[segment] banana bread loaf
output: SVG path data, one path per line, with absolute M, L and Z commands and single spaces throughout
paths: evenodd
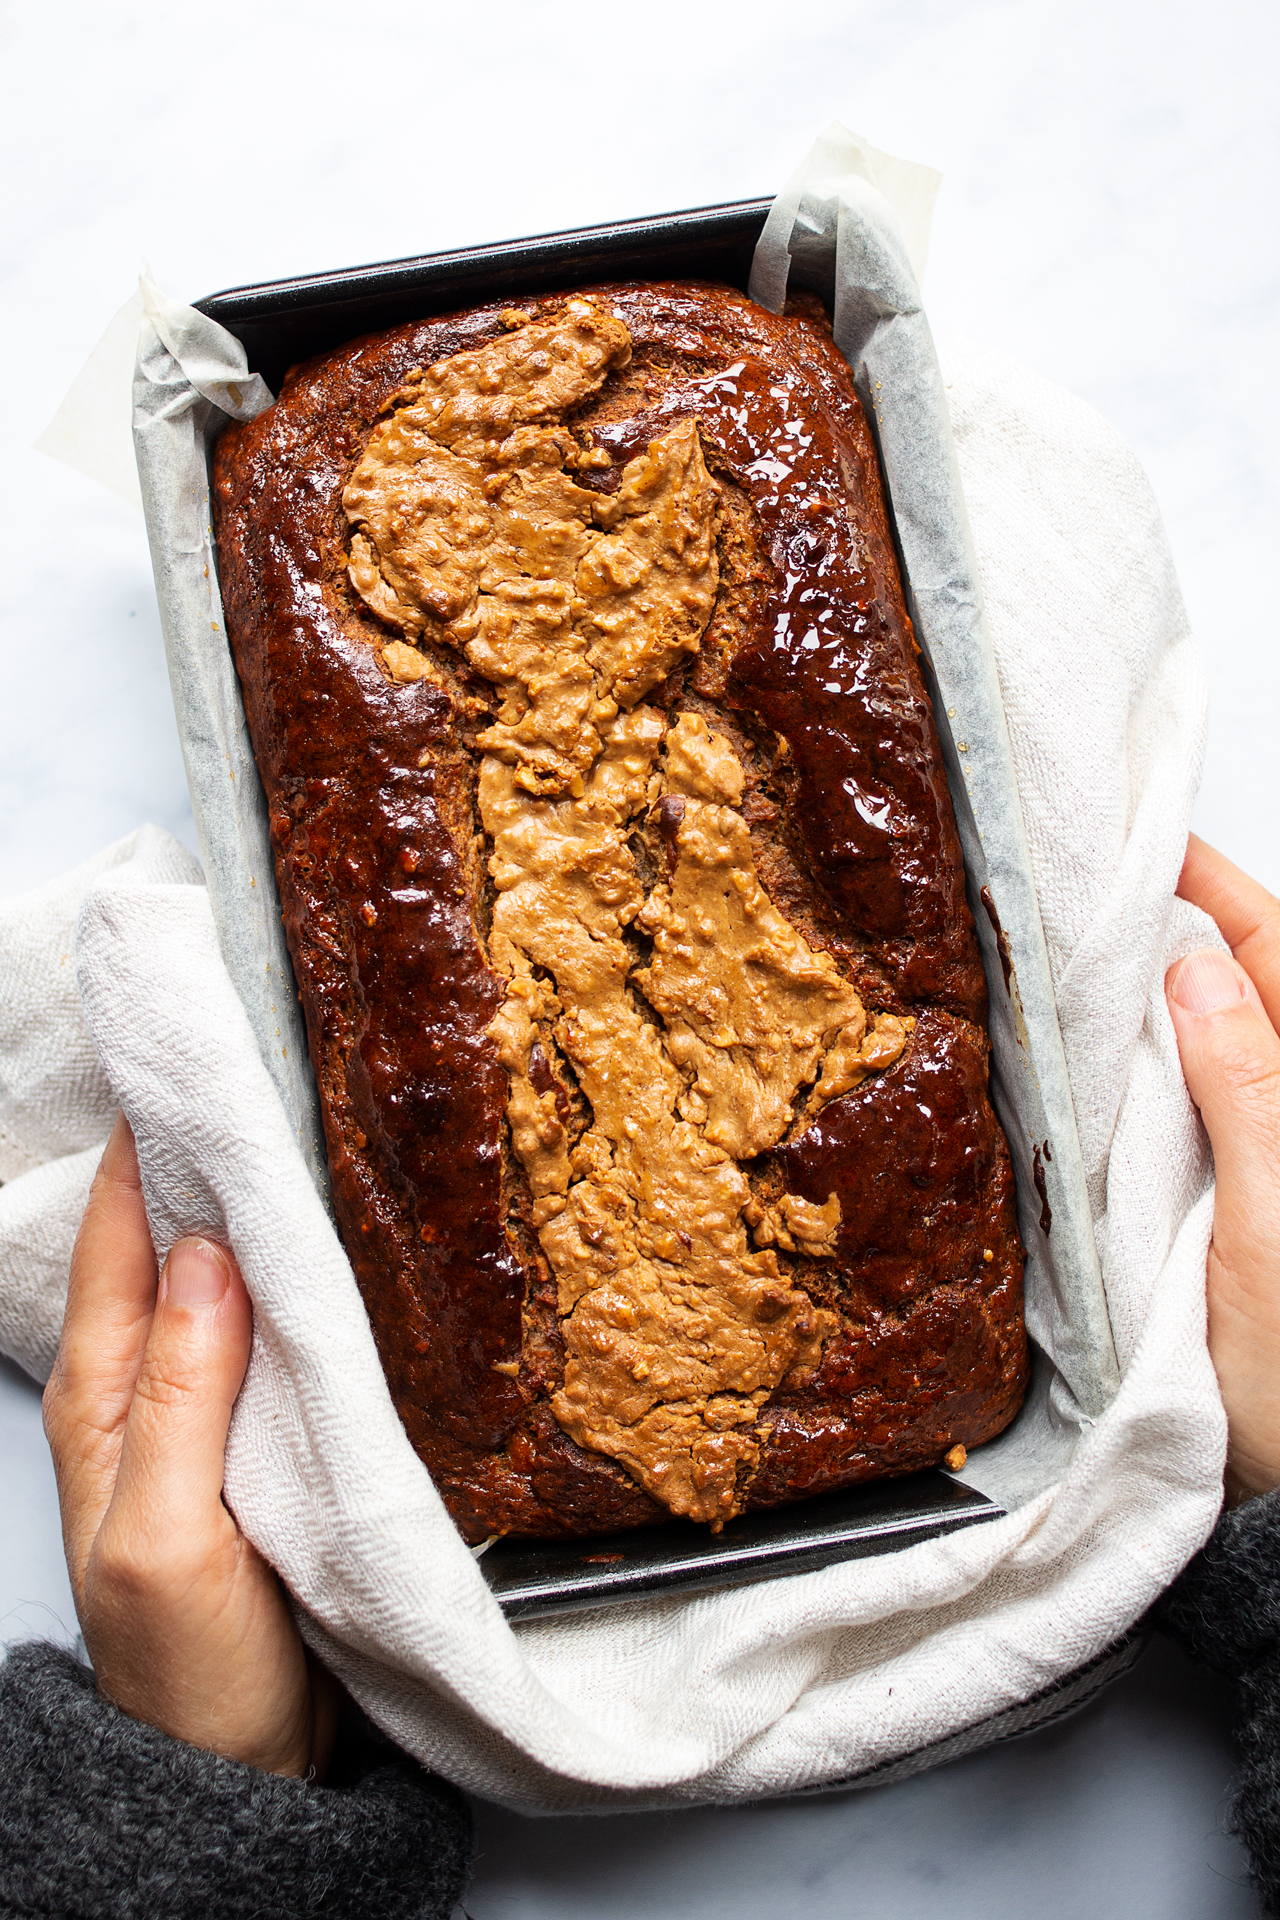
M 930 1464 L 999 1432 L 1021 1403 L 1027 1360 L 1010 1157 L 988 1100 L 985 991 L 938 741 L 903 597 L 868 424 L 816 301 L 774 316 L 725 286 L 624 284 L 437 318 L 364 339 L 291 371 L 273 408 L 221 435 L 214 464 L 215 532 L 226 616 L 270 813 L 283 911 L 320 1094 L 336 1212 L 400 1417 L 466 1538 L 588 1534 L 683 1515 L 718 1527 L 735 1513 Z

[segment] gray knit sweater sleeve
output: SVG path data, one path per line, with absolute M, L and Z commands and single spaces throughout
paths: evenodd
M 91 1672 L 70 1654 L 46 1645 L 28 1645 L 15 1650 L 0 1669 L 0 1920 L 37 1914 L 67 1920 L 243 1920 L 243 1916 L 334 1916 L 336 1920 L 444 1920 L 459 1897 L 470 1857 L 470 1819 L 459 1794 L 353 1724 L 345 1727 L 330 1784 L 319 1786 L 273 1776 L 186 1745 L 124 1715 L 97 1693 Z
M 1164 1597 L 1155 1617 L 1184 1643 L 1192 1656 L 1237 1680 L 1238 1710 L 1235 1730 L 1241 1765 L 1241 1780 L 1232 1823 L 1248 1849 L 1255 1884 L 1268 1914 L 1280 1915 L 1280 1489 L 1222 1514 L 1211 1538 Z

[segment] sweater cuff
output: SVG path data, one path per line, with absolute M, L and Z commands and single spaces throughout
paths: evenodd
M 61 1649 L 37 1644 L 16 1648 L 0 1670 L 0 1910 L 55 1913 L 67 1920 L 159 1920 L 160 1916 L 199 1913 L 203 1920 L 235 1920 L 247 1913 L 342 1916 L 355 1920 L 445 1920 L 459 1896 L 470 1860 L 470 1821 L 460 1794 L 392 1749 L 360 1741 L 340 1757 L 337 1787 L 277 1777 L 187 1745 L 127 1716 L 98 1694 L 91 1671 Z
M 1280 1640 L 1280 1492 L 1279 1488 L 1222 1513 L 1210 1539 L 1169 1589 L 1155 1611 L 1156 1622 L 1182 1640 L 1192 1657 L 1236 1679 L 1275 1653 Z

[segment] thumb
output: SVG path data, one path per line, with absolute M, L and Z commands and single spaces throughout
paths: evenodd
M 187 1238 L 174 1245 L 161 1276 L 154 1318 L 130 1408 L 109 1521 L 137 1543 L 164 1544 L 176 1574 L 181 1566 L 183 1548 L 207 1551 L 216 1537 L 234 1538 L 235 1526 L 221 1501 L 225 1448 L 232 1409 L 246 1370 L 252 1335 L 252 1309 L 235 1261 L 226 1249 L 207 1239 Z
M 1208 1342 L 1228 1421 L 1227 1494 L 1232 1503 L 1280 1484 L 1280 1210 L 1280 1043 L 1248 974 L 1223 950 L 1204 950 L 1188 956 L 1167 976 L 1166 991 L 1188 1088 L 1200 1111 L 1214 1151 L 1216 1174 L 1213 1232 L 1207 1267 Z
M 1200 1111 L 1213 1148 L 1217 1175 L 1213 1244 L 1218 1257 L 1244 1285 L 1266 1281 L 1268 1295 L 1274 1286 L 1275 1249 L 1280 1240 L 1280 1043 L 1249 976 L 1227 952 L 1208 948 L 1184 958 L 1167 978 L 1167 996 L 1188 1088 Z

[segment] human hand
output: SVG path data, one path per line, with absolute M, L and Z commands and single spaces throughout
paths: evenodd
M 122 1115 L 104 1153 L 76 1243 L 61 1344 L 44 1398 L 44 1419 L 56 1470 L 65 1547 L 77 1611 L 99 1690 L 126 1713 L 190 1744 L 283 1776 L 324 1775 L 336 1717 L 337 1685 L 305 1652 L 277 1576 L 241 1533 L 222 1499 L 225 1445 L 233 1404 L 248 1365 L 253 1311 L 235 1260 L 211 1240 L 188 1238 L 175 1245 L 158 1280 L 132 1134 Z
M 1225 1490 L 1231 1506 L 1280 1485 L 1280 1036 L 1280 901 L 1192 834 L 1178 888 L 1178 895 L 1212 915 L 1235 958 L 1213 949 L 1191 954 L 1169 971 L 1166 990 L 1188 1088 L 1201 1113 L 1214 1151 L 1217 1179 L 1212 1242 L 1208 1259 L 1208 1340 L 1228 1419 L 1229 1435 Z

